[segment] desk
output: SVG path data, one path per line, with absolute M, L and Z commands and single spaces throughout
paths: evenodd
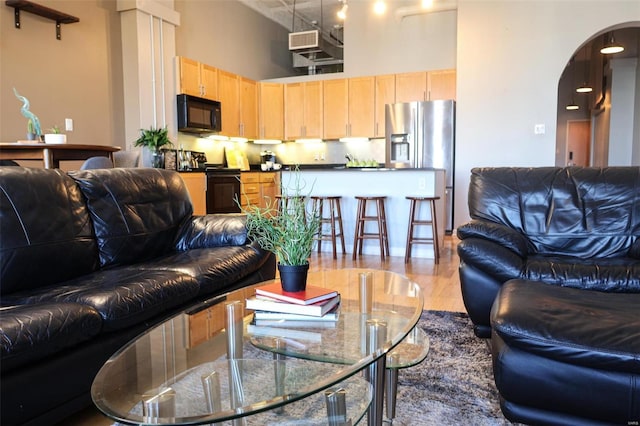
M 29 143 L 0 143 L 0 159 L 5 160 L 42 160 L 46 169 L 55 168 L 60 168 L 60 161 L 75 160 L 85 160 L 94 156 L 105 156 L 113 161 L 113 152 L 120 150 L 120 147 L 99 145 L 61 144 Z

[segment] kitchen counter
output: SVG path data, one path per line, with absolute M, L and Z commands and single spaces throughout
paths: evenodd
M 409 218 L 409 201 L 405 197 L 410 195 L 417 196 L 439 196 L 440 198 L 436 203 L 439 241 L 443 241 L 445 230 L 445 202 L 447 195 L 445 189 L 445 173 L 443 169 L 427 169 L 353 168 L 317 168 L 309 169 L 301 167 L 299 172 L 305 188 L 310 188 L 310 195 L 335 195 L 342 196 L 341 202 L 345 241 L 347 253 L 352 253 L 357 203 L 355 196 L 383 195 L 387 197 L 385 205 L 391 256 L 404 256 Z M 433 258 L 434 254 L 432 245 L 420 245 L 413 246 L 412 257 Z M 295 171 L 282 170 L 282 190 L 295 184 Z M 365 254 L 379 254 L 378 240 L 365 240 L 363 250 Z M 420 226 L 416 228 L 416 236 L 430 236 L 430 227 Z M 428 204 L 423 202 L 420 209 L 420 218 L 427 218 Z M 333 251 L 329 243 L 321 245 L 323 251 Z

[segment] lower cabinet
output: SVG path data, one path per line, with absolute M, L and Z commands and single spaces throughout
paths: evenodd
M 245 299 L 253 295 L 253 289 L 244 289 L 240 291 L 233 292 L 235 299 L 223 298 L 215 298 L 208 302 L 205 302 L 190 312 L 188 312 L 186 317 L 188 322 L 188 344 L 190 348 L 203 343 L 221 332 L 226 327 L 226 312 L 225 305 L 234 301 L 240 301 L 244 303 Z
M 194 215 L 202 215 L 206 214 L 206 180 L 205 173 L 193 172 L 195 173 L 182 173 L 180 174 L 187 187 L 193 205 Z
M 241 195 L 241 206 L 245 207 L 250 204 L 263 208 L 269 206 L 275 207 L 275 197 L 280 194 L 280 172 L 243 172 L 241 175 Z

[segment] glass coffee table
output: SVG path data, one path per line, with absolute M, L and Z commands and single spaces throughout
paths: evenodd
M 94 403 L 105 415 L 123 424 L 170 424 L 191 425 L 230 422 L 234 424 L 356 424 L 367 414 L 368 424 L 382 424 L 385 371 L 410 365 L 423 359 L 428 349 L 428 338 L 414 330 L 423 308 L 423 296 L 420 287 L 403 276 L 391 272 L 359 269 L 345 269 L 309 273 L 308 284 L 336 289 L 341 295 L 339 320 L 320 327 L 305 327 L 304 332 L 314 337 L 308 341 L 294 330 L 290 338 L 281 332 L 288 329 L 285 320 L 272 336 L 267 329 L 255 334 L 247 332 L 254 313 L 244 309 L 244 300 L 254 295 L 255 286 L 250 286 L 204 302 L 155 327 L 128 344 L 111 357 L 95 377 L 91 392 Z M 386 356 L 395 349 L 394 356 Z

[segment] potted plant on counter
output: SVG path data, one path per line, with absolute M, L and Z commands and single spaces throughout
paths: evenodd
M 168 131 L 166 127 L 162 128 L 154 128 L 153 126 L 148 129 L 141 129 L 140 137 L 135 141 L 134 145 L 137 147 L 146 147 L 151 152 L 152 158 L 152 167 L 157 168 L 164 168 L 164 155 L 162 151 L 162 147 L 167 146 L 172 146 L 173 144 L 168 136 Z
M 304 186 L 299 174 L 295 172 L 291 188 L 283 185 L 281 200 L 267 200 L 266 207 L 251 205 L 240 207 L 247 216 L 246 224 L 248 237 L 262 248 L 275 254 L 282 287 L 284 291 L 293 292 L 303 291 L 306 287 L 306 280 L 309 267 L 309 259 L 316 242 L 315 238 L 319 231 L 320 219 L 317 209 L 307 208 L 309 201 L 308 193 L 303 195 Z M 240 204 L 236 198 L 236 203 Z

